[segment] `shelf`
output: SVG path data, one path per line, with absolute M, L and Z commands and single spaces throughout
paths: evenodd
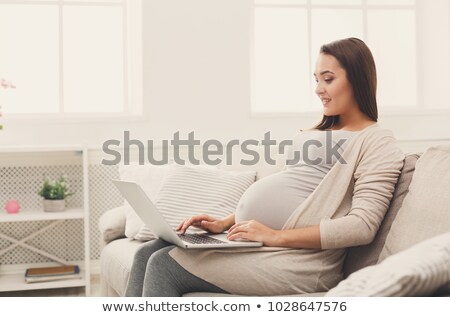
M 24 153 L 31 152 L 29 153 L 38 152 L 46 152 L 69 151 L 81 151 L 85 148 L 84 147 L 83 145 L 59 145 L 39 146 L 32 145 L 30 146 L 16 146 L 0 147 L 0 153 Z
M 0 292 L 11 291 L 33 290 L 44 289 L 62 288 L 77 287 L 83 287 L 87 285 L 86 280 L 83 272 L 80 272 L 80 279 L 71 279 L 45 282 L 27 283 L 25 281 L 24 273 L 8 274 L 0 275 Z
M 0 146 L 1 165 L 2 176 L 0 197 L 2 201 L 7 201 L 11 196 L 22 202 L 24 207 L 16 214 L 9 214 L 0 205 L 0 224 L 7 229 L 10 225 L 14 230 L 0 230 L 0 240 L 5 247 L 0 249 L 0 260 L 6 253 L 14 258 L 7 263 L 12 268 L 5 271 L 3 264 L 0 268 L 0 292 L 77 287 L 85 287 L 86 295 L 90 294 L 90 250 L 88 156 L 86 146 L 81 144 L 59 144 L 61 145 L 25 146 Z M 71 219 L 81 220 L 83 227 L 83 232 L 72 238 L 80 242 L 70 248 L 79 248 L 84 247 L 84 256 L 81 264 L 83 269 L 80 273 L 80 278 L 63 280 L 31 283 L 26 283 L 24 276 L 25 269 L 16 269 L 24 263 L 28 267 L 41 266 L 45 264 L 28 261 L 28 256 L 37 254 L 49 260 L 50 265 L 58 263 L 64 265 L 68 262 L 65 257 L 60 257 L 56 250 L 62 248 L 68 252 L 71 252 L 68 246 L 61 243 L 59 238 L 54 242 L 47 242 L 43 245 L 31 243 L 40 236 L 50 233 L 51 229 L 65 225 L 79 228 L 80 222 L 66 221 Z M 36 173 L 42 173 L 43 167 L 54 169 L 54 173 L 61 172 L 62 166 L 67 166 L 77 181 L 81 181 L 80 196 L 74 202 L 75 208 L 69 208 L 61 212 L 47 212 L 43 211 L 41 202 L 36 195 L 36 185 L 32 180 L 36 178 Z M 42 226 L 32 226 L 32 230 L 22 231 L 27 222 L 46 221 Z M 25 250 L 26 260 L 16 258 L 14 249 L 20 247 Z M 27 181 L 29 175 L 31 182 Z
M 56 220 L 81 219 L 84 219 L 85 215 L 83 208 L 72 208 L 61 212 L 46 212 L 42 210 L 21 210 L 16 214 L 9 214 L 4 211 L 0 211 L 0 223 L 13 222 L 35 221 Z

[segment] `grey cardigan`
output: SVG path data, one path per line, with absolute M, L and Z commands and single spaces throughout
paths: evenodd
M 262 296 L 300 294 L 326 291 L 335 286 L 342 278 L 342 267 L 347 247 L 366 244 L 372 241 L 388 208 L 397 181 L 403 166 L 404 154 L 397 146 L 394 136 L 389 130 L 383 129 L 376 123 L 362 130 L 350 141 L 342 155 L 347 164 L 336 163 L 312 194 L 297 208 L 286 222 L 283 229 L 300 228 L 320 224 L 321 249 L 300 249 L 272 247 L 229 249 L 191 250 L 175 248 L 169 253 L 180 265 L 193 274 L 233 294 Z

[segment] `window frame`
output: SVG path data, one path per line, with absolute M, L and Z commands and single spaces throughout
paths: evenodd
M 368 4 L 368 0 L 361 0 L 361 4 L 357 5 L 353 4 L 330 5 L 324 4 L 313 4 L 311 0 L 305 0 L 306 4 L 257 4 L 257 0 L 253 0 L 251 8 L 250 17 L 250 97 L 249 118 L 256 118 L 281 117 L 298 117 L 313 118 L 322 113 L 321 109 L 291 112 L 270 111 L 255 111 L 256 93 L 255 80 L 256 76 L 255 69 L 255 8 L 301 8 L 306 9 L 308 20 L 307 20 L 309 39 L 307 43 L 310 57 L 312 53 L 312 36 L 311 32 L 312 20 L 311 16 L 313 9 L 358 9 L 362 10 L 363 22 L 363 40 L 367 41 L 368 35 L 368 14 L 369 10 L 396 10 L 401 9 L 413 10 L 415 14 L 416 27 L 420 18 L 420 12 L 418 9 L 418 0 L 415 0 L 413 5 L 397 5 L 375 4 Z M 417 89 L 422 85 L 421 79 L 423 78 L 420 64 L 422 57 L 419 50 L 421 36 L 420 31 L 416 28 L 416 86 L 416 106 L 403 106 L 387 105 L 382 107 L 382 115 L 395 116 L 403 116 L 407 115 L 412 116 L 435 115 L 450 115 L 450 109 L 431 109 L 425 108 L 423 93 L 421 89 Z M 311 61 L 308 66 L 311 74 L 313 73 Z M 314 88 L 312 84 L 310 89 Z
M 147 120 L 147 115 L 143 105 L 143 47 L 142 0 L 128 0 L 110 1 L 106 0 L 82 1 L 58 0 L 48 0 L 36 1 L 18 0 L 12 1 L 4 0 L 0 0 L 0 4 L 21 4 L 41 6 L 42 5 L 57 5 L 61 16 L 61 12 L 64 6 L 122 6 L 123 8 L 123 32 L 124 84 L 124 103 L 122 112 L 104 112 L 72 113 L 62 112 L 63 84 L 63 72 L 61 58 L 59 66 L 59 82 L 60 96 L 59 103 L 60 107 L 58 113 L 6 113 L 4 117 L 4 121 L 37 124 L 68 123 L 80 123 L 101 122 L 106 120 L 110 122 L 128 121 L 135 122 Z M 59 54 L 62 55 L 63 23 L 60 18 L 59 27 Z M 18 86 L 16 91 L 20 89 Z

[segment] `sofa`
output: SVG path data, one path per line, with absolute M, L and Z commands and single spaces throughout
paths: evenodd
M 376 296 L 441 295 L 448 296 L 450 292 L 450 200 L 447 196 L 450 185 L 450 146 L 435 146 L 428 149 L 423 153 L 405 153 L 404 165 L 385 217 L 373 241 L 367 245 L 348 248 L 347 254 L 343 267 L 344 280 L 327 293 L 301 294 L 291 294 L 295 296 Z M 105 212 L 101 217 L 99 223 L 102 238 L 101 267 L 101 292 L 103 296 L 122 296 L 125 290 L 135 251 L 143 242 L 124 236 L 127 218 L 123 206 Z M 256 171 L 258 179 L 280 170 L 283 165 L 269 166 L 263 162 L 248 168 Z M 234 296 L 226 294 L 190 293 L 183 296 Z M 247 168 L 236 164 L 225 168 L 242 170 Z M 382 291 L 376 289 L 381 283 L 385 283 Z M 427 259 L 429 263 L 423 264 Z

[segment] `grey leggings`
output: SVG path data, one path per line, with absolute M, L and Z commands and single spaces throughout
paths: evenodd
M 164 241 L 157 239 L 144 244 L 139 248 L 134 257 L 129 279 L 126 289 L 125 296 L 132 297 L 178 297 L 189 292 L 201 292 L 224 293 L 227 292 L 191 274 L 178 264 L 168 253 L 175 246 Z

